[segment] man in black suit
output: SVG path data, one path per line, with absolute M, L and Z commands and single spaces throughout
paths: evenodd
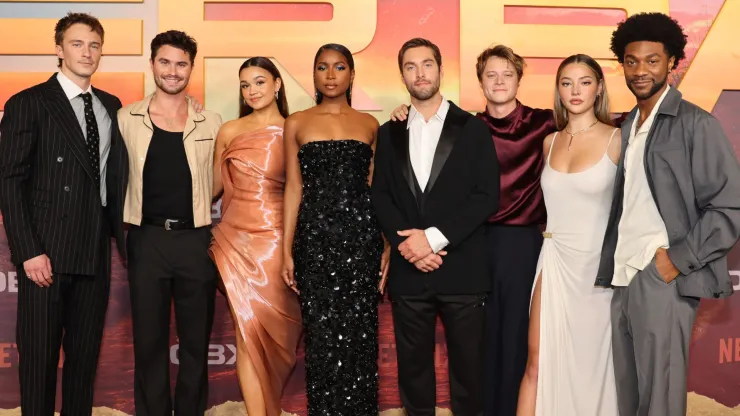
M 110 289 L 111 236 L 116 238 L 121 256 L 125 258 L 122 217 L 122 207 L 128 172 L 126 148 L 120 136 L 116 114 L 121 105 L 118 98 L 91 86 L 91 77 L 98 67 L 102 51 L 104 30 L 97 18 L 86 14 L 71 13 L 57 22 L 55 39 L 60 71 L 47 81 L 16 94 L 7 103 L 0 127 L 0 210 L 3 215 L 13 263 L 21 270 L 18 287 L 17 334 L 22 415 L 53 415 L 60 346 L 64 348 L 62 415 L 89 415 L 92 411 L 94 382 Z
M 407 122 L 389 121 L 379 128 L 372 187 L 372 197 L 377 216 L 386 237 L 397 250 L 393 250 L 388 281 L 396 336 L 400 392 L 405 409 L 410 416 L 434 415 L 436 402 L 434 358 L 436 317 L 440 314 L 445 328 L 448 353 L 452 412 L 464 416 L 483 415 L 483 368 L 485 301 L 490 282 L 486 251 L 486 220 L 497 210 L 499 191 L 499 175 L 495 148 L 486 124 L 440 96 L 439 87 L 443 72 L 439 48 L 428 40 L 416 38 L 406 42 L 399 52 L 397 60 L 412 103 Z

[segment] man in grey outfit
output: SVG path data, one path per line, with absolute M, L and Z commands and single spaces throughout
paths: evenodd
M 626 83 L 637 99 L 637 104 L 622 124 L 622 152 L 615 181 L 614 199 L 607 228 L 596 285 L 614 288 L 612 307 L 613 356 L 620 414 L 626 416 L 677 416 L 686 414 L 686 380 L 689 342 L 700 298 L 728 297 L 733 291 L 725 257 L 740 236 L 740 167 L 734 152 L 719 123 L 711 114 L 682 99 L 681 93 L 667 84 L 668 75 L 685 56 L 686 36 L 676 21 L 661 13 L 635 14 L 619 25 L 612 35 L 611 49 L 623 65 Z

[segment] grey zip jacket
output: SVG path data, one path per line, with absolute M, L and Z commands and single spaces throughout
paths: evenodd
M 740 237 L 740 163 L 718 120 L 706 111 L 685 100 L 677 89 L 671 87 L 657 112 L 654 122 L 648 134 L 645 150 L 644 163 L 650 190 L 665 224 L 669 241 L 668 256 L 681 273 L 676 279 L 679 295 L 702 298 L 720 298 L 734 293 L 727 265 L 727 254 Z M 614 257 L 618 236 L 618 226 L 621 218 L 624 189 L 624 159 L 632 124 L 636 118 L 636 106 L 621 125 L 622 148 L 614 186 L 614 195 L 602 250 L 600 264 L 595 285 L 601 287 L 611 287 L 614 270 Z

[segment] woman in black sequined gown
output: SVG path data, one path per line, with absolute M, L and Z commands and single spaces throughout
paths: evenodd
M 377 306 L 378 288 L 382 273 L 387 271 L 388 250 L 384 251 L 384 242 L 371 204 L 369 183 L 378 124 L 375 118 L 352 109 L 350 103 L 354 65 L 350 51 L 341 45 L 329 44 L 319 49 L 314 62 L 314 78 L 317 106 L 290 116 L 285 124 L 286 183 L 284 201 L 284 256 L 283 279 L 299 294 L 304 329 L 306 377 L 309 416 L 374 416 L 378 414 L 377 334 L 378 326 Z

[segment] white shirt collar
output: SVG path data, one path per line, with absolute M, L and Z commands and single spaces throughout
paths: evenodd
M 647 132 L 651 127 L 658 111 L 667 94 L 671 87 L 668 85 L 656 103 L 651 112 L 645 121 L 640 127 L 639 131 L 635 131 L 633 135 L 643 132 Z M 638 108 L 633 126 L 633 131 L 635 130 L 640 114 L 639 108 Z
M 92 93 L 91 84 L 85 92 L 76 84 L 60 71 L 57 74 L 57 79 L 69 101 L 83 93 L 89 92 Z
M 447 113 L 450 107 L 450 105 L 448 101 L 442 97 L 442 101 L 437 111 L 430 121 L 435 118 L 444 123 Z M 422 114 L 417 111 L 413 105 L 410 106 L 408 121 L 407 124 L 407 129 L 410 128 L 411 123 L 415 121 L 418 117 L 423 123 L 424 119 Z

